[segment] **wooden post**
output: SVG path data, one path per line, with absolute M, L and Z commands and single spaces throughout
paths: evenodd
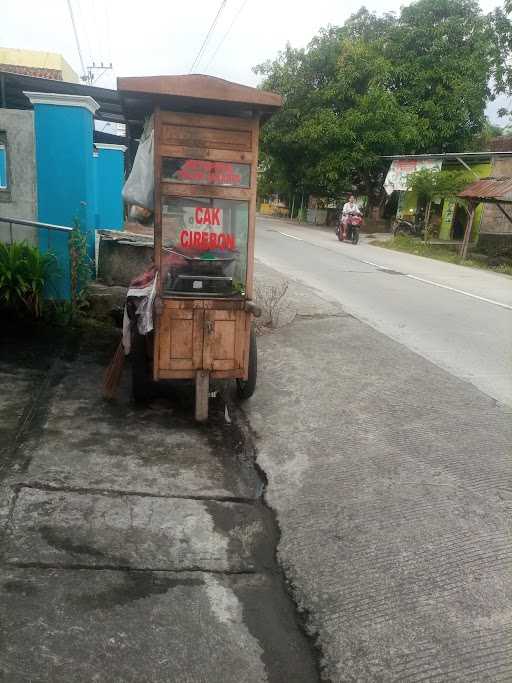
M 466 259 L 467 257 L 468 248 L 473 224 L 476 205 L 470 201 L 469 204 L 469 217 L 460 251 L 459 255 L 462 259 Z
M 300 213 L 299 218 L 299 222 L 302 222 L 302 215 L 303 207 L 304 197 L 304 193 L 302 192 L 301 200 Z
M 292 196 L 292 200 L 290 216 L 289 216 L 293 221 L 293 215 L 295 200 L 295 193 L 293 193 Z
M 209 372 L 204 370 L 199 370 L 196 372 L 195 383 L 195 420 L 202 423 L 208 419 L 208 407 L 209 385 Z
M 429 240 L 429 238 L 428 231 L 430 218 L 432 199 L 430 199 L 427 204 L 425 216 L 424 227 L 424 241 L 425 245 Z
M 257 179 L 257 173 L 259 138 L 260 116 L 256 114 L 253 118 L 251 133 L 252 165 L 251 163 L 251 184 L 249 206 L 249 213 L 247 255 L 246 288 L 245 291 L 247 299 L 251 299 L 253 294 L 254 266 L 255 233 L 256 211 L 257 187 L 256 177 Z

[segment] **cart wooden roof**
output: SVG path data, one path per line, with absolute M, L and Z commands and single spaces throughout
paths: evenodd
M 265 117 L 282 107 L 282 98 L 278 94 L 239 84 L 215 77 L 197 74 L 169 75 L 142 77 L 121 77 L 117 79 L 117 88 L 123 101 L 123 109 L 128 119 L 139 121 L 157 106 L 178 111 L 194 111 L 200 113 L 244 115 L 259 113 Z

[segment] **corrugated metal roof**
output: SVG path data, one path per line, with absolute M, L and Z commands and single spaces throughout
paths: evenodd
M 100 106 L 95 115 L 96 119 L 114 122 L 125 123 L 125 118 L 119 93 L 115 90 L 56 80 L 17 74 L 0 70 L 0 107 L 16 109 L 31 109 L 32 105 L 24 93 L 26 91 L 42 93 L 50 93 L 91 96 Z
M 489 141 L 488 146 L 489 150 L 496 152 L 501 152 L 512 151 L 512 136 L 506 135 L 508 136 L 503 135 L 503 136 L 493 138 Z
M 460 197 L 487 200 L 501 201 L 509 203 L 512 203 L 512 177 L 507 177 L 493 178 L 489 177 L 472 183 L 458 194 Z
M 458 158 L 475 161 L 475 162 L 491 160 L 492 157 L 499 156 L 508 156 L 512 155 L 512 151 L 498 151 L 488 150 L 490 151 L 468 152 L 463 152 L 457 153 L 453 152 L 443 153 L 419 154 L 391 155 L 384 155 L 379 158 L 389 160 L 412 159 L 441 159 L 449 161 L 457 161 Z

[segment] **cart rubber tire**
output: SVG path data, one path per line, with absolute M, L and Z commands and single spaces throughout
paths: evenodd
M 341 243 L 342 242 L 344 241 L 343 234 L 344 230 L 342 226 L 340 226 L 337 233 L 338 239 Z
M 239 399 L 244 400 L 249 399 L 254 393 L 256 387 L 257 373 L 257 349 L 256 336 L 254 328 L 252 326 L 250 336 L 249 360 L 248 375 L 247 380 L 238 379 L 236 380 L 237 392 Z
M 132 378 L 132 395 L 135 402 L 148 402 L 152 397 L 152 383 L 150 363 L 146 351 L 146 338 L 142 335 L 136 332 L 132 339 L 132 346 L 130 355 Z

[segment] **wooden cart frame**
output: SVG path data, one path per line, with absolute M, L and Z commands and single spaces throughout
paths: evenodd
M 251 330 L 255 308 L 252 302 L 258 153 L 260 121 L 281 105 L 281 98 L 277 95 L 206 76 L 181 76 L 175 77 L 134 78 L 118 79 L 118 90 L 140 103 L 140 94 L 152 95 L 151 105 L 154 116 L 154 172 L 155 178 L 154 259 L 159 273 L 152 369 L 154 381 L 194 379 L 196 388 L 196 420 L 207 419 L 210 379 L 234 379 L 242 383 L 248 381 L 250 359 L 255 359 L 251 349 Z M 202 198 L 248 202 L 247 255 L 244 284 L 240 294 L 235 296 L 182 295 L 165 290 L 163 272 L 163 232 L 162 205 L 164 198 L 197 200 Z M 247 186 L 169 180 L 162 173 L 164 159 L 244 164 L 250 166 L 250 180 Z

